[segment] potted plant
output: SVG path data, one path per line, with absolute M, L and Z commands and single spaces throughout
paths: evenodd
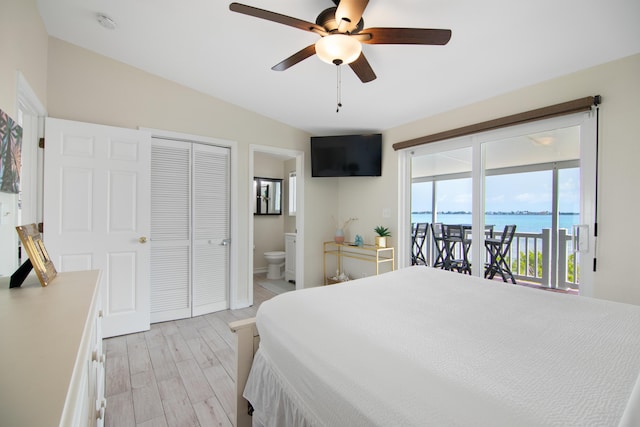
M 391 237 L 391 235 L 388 228 L 386 227 L 380 226 L 373 228 L 377 235 L 375 238 L 375 245 L 378 247 L 382 248 L 386 248 L 386 239 L 387 237 Z

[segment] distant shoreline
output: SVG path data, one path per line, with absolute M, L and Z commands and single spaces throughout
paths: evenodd
M 552 227 L 554 220 L 553 215 L 549 212 L 534 212 L 524 211 L 502 212 L 491 211 L 486 213 L 485 217 L 485 223 L 493 226 L 499 230 L 510 224 L 516 224 L 518 232 L 531 232 L 538 233 L 543 229 Z M 472 224 L 474 215 L 469 212 L 459 212 L 445 211 L 443 212 L 437 212 L 437 222 L 453 224 Z M 580 221 L 580 215 L 576 213 L 561 213 L 557 218 L 558 228 L 563 228 L 569 230 Z M 433 218 L 431 211 L 427 211 L 423 213 L 413 212 L 411 216 L 412 223 L 431 222 Z
M 498 211 L 491 211 L 489 212 L 485 212 L 485 215 L 552 215 L 552 212 L 546 211 L 537 212 L 527 211 L 512 211 L 508 212 Z M 440 211 L 436 214 L 443 215 L 471 215 L 473 212 L 463 211 Z M 411 214 L 432 214 L 432 211 L 418 211 L 416 212 L 411 212 Z M 559 215 L 579 215 L 579 213 L 571 212 L 559 212 Z

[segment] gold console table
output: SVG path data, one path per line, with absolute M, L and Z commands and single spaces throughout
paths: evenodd
M 395 256 L 393 247 L 378 247 L 374 245 L 369 245 L 357 246 L 352 243 L 347 242 L 343 243 L 337 243 L 330 241 L 324 243 L 324 256 L 323 263 L 324 285 L 330 284 L 326 273 L 327 264 L 327 255 L 336 255 L 338 271 L 342 271 L 342 258 L 348 258 L 375 263 L 376 269 L 376 275 L 379 274 L 379 265 L 385 263 L 391 263 L 391 269 L 395 271 Z

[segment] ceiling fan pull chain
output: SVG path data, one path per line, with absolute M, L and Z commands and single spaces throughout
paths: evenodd
M 340 64 L 336 64 L 337 68 L 337 106 L 336 113 L 338 113 L 340 108 L 342 107 L 341 98 L 341 71 Z

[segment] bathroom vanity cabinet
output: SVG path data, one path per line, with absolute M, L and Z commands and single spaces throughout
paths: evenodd
M 290 282 L 290 281 L 295 282 L 296 276 L 296 233 L 285 233 L 285 281 Z

